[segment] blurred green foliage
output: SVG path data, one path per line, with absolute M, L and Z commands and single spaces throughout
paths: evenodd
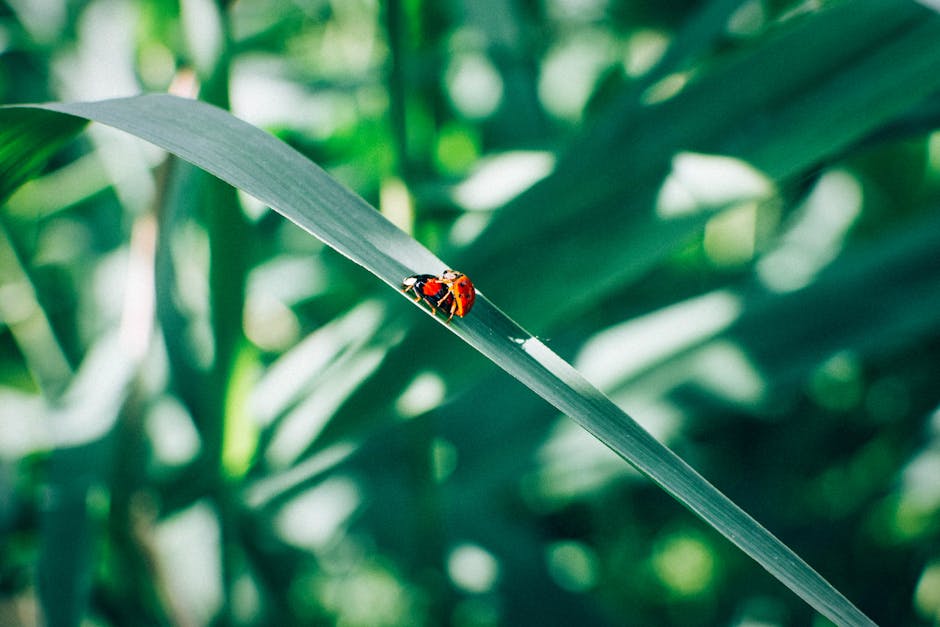
M 940 624 L 940 138 L 937 107 L 940 18 L 920 5 L 892 0 L 790 1 L 501 0 L 440 3 L 419 0 L 49 1 L 0 1 L 0 102 L 76 100 L 154 91 L 196 94 L 286 139 L 472 278 L 501 308 L 536 333 L 796 551 L 880 624 Z M 603 447 L 355 266 L 258 203 L 194 169 L 123 135 L 95 127 L 65 148 L 37 135 L 24 147 L 0 140 L 0 151 L 27 155 L 0 183 L 0 624 L 180 625 L 818 624 L 810 608 Z

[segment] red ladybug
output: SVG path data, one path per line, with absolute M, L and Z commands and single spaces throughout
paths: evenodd
M 448 322 L 456 315 L 461 318 L 467 314 L 472 307 L 475 299 L 475 290 L 471 281 L 465 274 L 451 270 L 446 270 L 440 277 L 424 274 L 412 275 L 403 280 L 403 292 L 415 291 L 415 302 L 423 300 L 430 308 L 433 314 L 439 309 L 449 312 Z
M 423 300 L 431 308 L 432 313 L 436 313 L 437 308 L 441 307 L 452 297 L 447 285 L 434 275 L 420 274 L 407 277 L 403 281 L 403 291 L 406 293 L 412 290 L 414 291 L 416 302 Z
M 470 310 L 474 304 L 476 292 L 472 282 L 467 276 L 462 273 L 452 270 L 446 270 L 441 276 L 441 280 L 447 285 L 453 300 L 450 311 L 451 319 L 455 313 L 460 317 L 464 317 Z

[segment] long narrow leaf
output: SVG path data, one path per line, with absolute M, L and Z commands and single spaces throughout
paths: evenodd
M 12 112 L 22 120 L 24 110 L 36 111 L 35 128 L 47 122 L 49 110 L 92 120 L 132 133 L 202 168 L 270 205 L 282 214 L 397 289 L 403 277 L 414 272 L 437 273 L 446 265 L 413 239 L 389 223 L 367 204 L 289 146 L 223 111 L 199 102 L 156 95 L 91 103 L 35 105 L 32 109 L 17 108 L 0 110 L 0 127 Z M 481 293 L 472 314 L 449 325 L 449 329 L 578 423 L 742 549 L 827 618 L 844 625 L 869 625 L 874 624 L 807 564 L 645 430 L 541 342 L 512 321 Z M 487 277 L 474 277 L 485 293 Z

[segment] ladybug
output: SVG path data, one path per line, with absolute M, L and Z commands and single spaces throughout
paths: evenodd
M 446 270 L 441 276 L 441 280 L 447 285 L 453 300 L 450 310 L 450 319 L 455 314 L 463 318 L 470 310 L 474 304 L 476 292 L 473 284 L 469 278 L 465 274 L 452 270 Z
M 409 276 L 403 280 L 403 291 L 406 293 L 413 290 L 416 297 L 415 302 L 423 300 L 430 308 L 433 314 L 439 309 L 449 312 L 448 323 L 455 315 L 462 317 L 466 315 L 472 307 L 475 299 L 475 290 L 473 284 L 467 276 L 459 272 L 451 270 L 447 270 L 438 277 L 433 275 L 421 274 Z
M 442 282 L 439 278 L 433 275 L 423 274 L 418 274 L 407 277 L 403 281 L 403 291 L 406 293 L 413 290 L 416 302 L 423 300 L 431 308 L 432 313 L 436 313 L 437 308 L 442 307 L 448 300 L 452 299 L 448 286 Z

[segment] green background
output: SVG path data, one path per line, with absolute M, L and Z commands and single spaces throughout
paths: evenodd
M 931 625 L 940 621 L 940 251 L 939 17 L 918 4 L 892 1 L 760 2 L 471 1 L 461 2 L 20 2 L 0 3 L 0 103 L 97 99 L 154 90 L 195 95 L 273 133 L 300 150 L 475 282 L 495 304 L 549 345 L 787 544 L 879 624 Z M 803 602 L 591 437 L 352 263 L 245 195 L 133 138 L 96 126 L 63 147 L 56 139 L 77 129 L 53 117 L 31 140 L 35 162 L 0 174 L 0 624 L 95 624 L 585 625 L 825 625 Z

